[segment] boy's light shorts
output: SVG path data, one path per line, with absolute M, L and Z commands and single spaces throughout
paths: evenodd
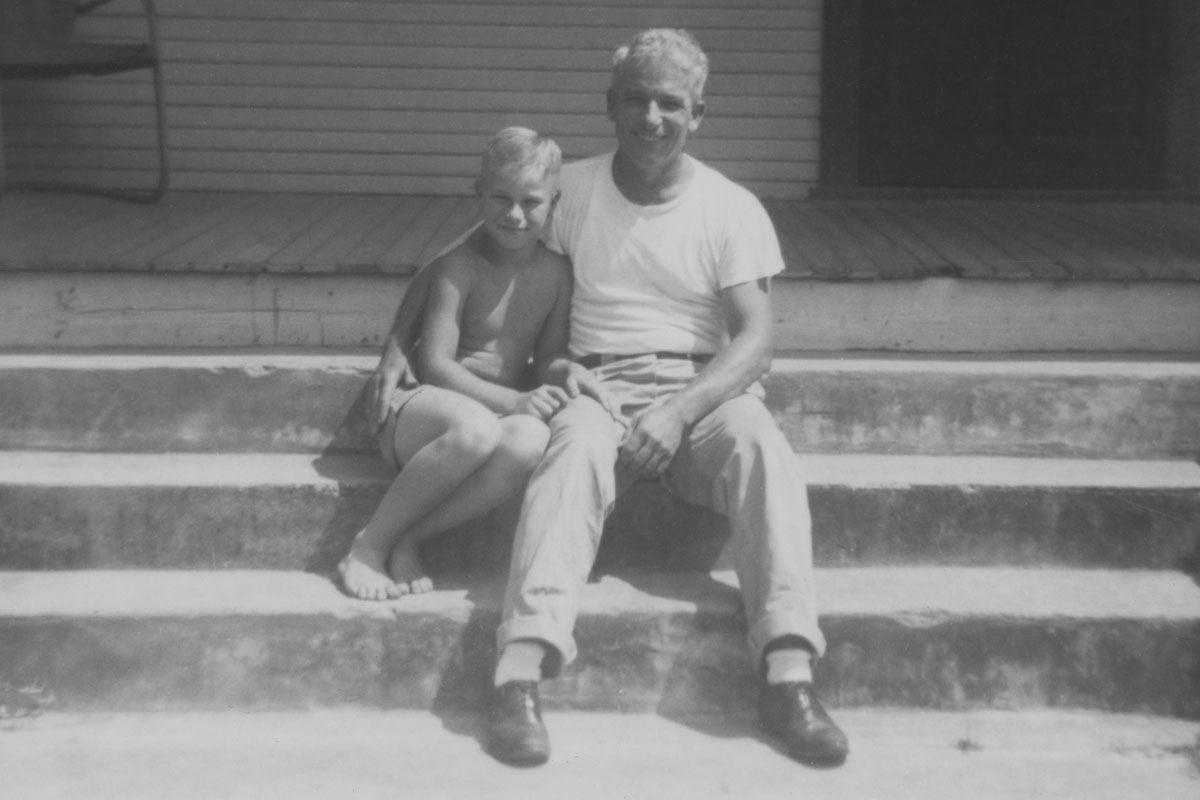
M 421 384 L 411 384 L 398 387 L 391 396 L 388 403 L 389 411 L 386 421 L 379 435 L 378 440 L 381 454 L 385 461 L 398 471 L 402 468 L 395 451 L 395 436 L 397 423 L 401 411 L 406 404 L 428 387 Z

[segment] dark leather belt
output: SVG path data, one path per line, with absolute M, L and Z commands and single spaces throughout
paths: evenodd
M 712 354 L 697 354 L 660 351 L 656 352 L 629 354 L 588 354 L 577 358 L 576 362 L 588 369 L 590 369 L 620 361 L 649 357 L 665 360 L 685 360 L 703 364 L 712 358 Z

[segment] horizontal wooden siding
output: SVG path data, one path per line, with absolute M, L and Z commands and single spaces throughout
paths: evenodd
M 612 131 L 603 111 L 611 49 L 635 30 L 647 26 L 688 27 L 703 42 L 713 66 L 706 96 L 709 112 L 692 151 L 764 197 L 800 197 L 816 183 L 821 0 L 685 0 L 613 0 L 597 4 L 576 0 L 508 2 L 408 2 L 398 0 L 160 0 L 174 183 L 179 190 L 381 193 L 462 195 L 469 192 L 484 138 L 506 124 L 526 124 L 555 136 L 572 159 L 610 147 Z M 148 74 L 48 81 L 9 81 L 3 87 L 3 124 L 8 167 L 11 178 L 58 177 L 132 185 L 152 183 L 154 134 Z M 80 33 L 96 39 L 137 38 L 143 34 L 135 2 L 124 0 L 80 24 Z

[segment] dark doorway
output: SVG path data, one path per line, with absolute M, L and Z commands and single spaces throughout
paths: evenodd
M 850 0 L 830 0 L 827 5 L 835 55 L 825 66 L 835 69 L 853 59 L 855 114 L 846 114 L 846 97 L 832 97 L 835 110 L 841 102 L 841 124 L 857 127 L 848 140 L 857 144 L 855 156 L 834 149 L 833 158 L 854 157 L 853 173 L 859 186 L 982 188 L 1100 189 L 1158 188 L 1163 182 L 1167 8 L 1165 0 Z M 824 84 L 835 92 L 845 90 L 835 76 Z M 842 135 L 825 127 L 826 136 Z

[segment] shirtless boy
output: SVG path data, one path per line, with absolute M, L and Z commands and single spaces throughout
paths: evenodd
M 477 189 L 483 224 L 465 241 L 432 263 L 409 293 L 426 298 L 416 353 L 403 353 L 390 341 L 380 371 L 386 371 L 389 351 L 403 357 L 404 373 L 386 398 L 379 398 L 380 445 L 386 459 L 400 470 L 371 519 L 356 536 L 338 571 L 348 594 L 364 600 L 384 600 L 433 589 L 418 560 L 418 543 L 486 512 L 522 490 L 543 455 L 550 434 L 546 422 L 571 397 L 583 392 L 605 402 L 597 381 L 566 357 L 571 284 L 569 261 L 545 248 L 540 240 L 557 199 L 561 151 L 553 141 L 529 129 L 502 129 L 487 145 Z M 531 360 L 542 385 L 529 390 L 518 388 Z

